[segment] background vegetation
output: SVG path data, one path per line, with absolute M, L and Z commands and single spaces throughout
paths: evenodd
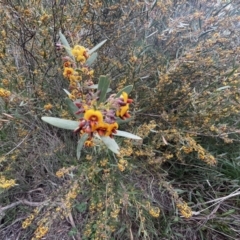
M 199 239 L 238 239 L 240 235 L 240 154 L 239 105 L 240 7 L 239 1 L 176 0 L 156 1 L 65 0 L 31 1 L 4 0 L 0 2 L 1 35 L 0 46 L 0 183 L 1 190 L 0 233 L 2 239 Z M 121 126 L 122 130 L 132 132 L 142 137 L 144 141 L 117 140 L 121 148 L 121 155 L 117 156 L 100 147 L 85 148 L 79 162 L 76 157 L 76 146 L 78 137 L 74 133 L 52 127 L 41 121 L 41 115 L 75 119 L 68 107 L 63 88 L 68 88 L 68 82 L 63 76 L 63 66 L 62 57 L 66 56 L 64 49 L 58 49 L 60 30 L 72 46 L 79 44 L 90 49 L 104 39 L 108 40 L 98 52 L 98 58 L 93 66 L 94 74 L 93 80 L 96 84 L 100 75 L 108 75 L 111 79 L 111 88 L 115 92 L 126 85 L 133 84 L 134 88 L 130 96 L 134 101 L 131 109 L 132 121 Z

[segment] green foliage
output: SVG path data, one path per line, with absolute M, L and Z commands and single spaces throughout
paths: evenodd
M 107 76 L 100 76 L 98 84 L 98 90 L 100 93 L 98 101 L 98 105 L 99 104 L 105 101 L 106 99 L 106 94 L 110 84 L 110 81 Z
M 127 86 L 120 90 L 116 95 L 116 97 L 120 97 L 123 92 L 127 92 L 125 93 L 130 94 L 131 90 L 132 92 L 133 86 L 134 85 L 131 85 Z
M 46 122 L 56 127 L 65 129 L 70 130 L 76 130 L 74 129 L 78 128 L 79 123 L 78 121 L 74 121 L 70 120 L 62 119 L 50 117 L 42 117 L 41 119 Z
M 78 142 L 77 149 L 77 159 L 79 160 L 81 156 L 81 151 L 83 147 L 86 140 L 87 140 L 88 136 L 89 135 L 85 134 L 82 136 L 81 137 Z

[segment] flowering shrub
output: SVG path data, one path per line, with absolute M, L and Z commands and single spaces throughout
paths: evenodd
M 72 108 L 72 109 L 77 108 L 77 111 L 73 113 L 80 116 L 79 122 L 47 117 L 42 117 L 42 120 L 60 128 L 73 129 L 75 133 L 79 133 L 81 138 L 78 143 L 77 155 L 79 160 L 81 150 L 83 145 L 89 147 L 94 146 L 94 139 L 99 138 L 104 142 L 109 149 L 116 153 L 119 153 L 119 148 L 113 137 L 115 136 L 122 136 L 135 139 L 141 139 L 141 138 L 130 133 L 118 130 L 119 125 L 118 122 L 121 119 L 125 120 L 130 117 L 129 110 L 129 104 L 132 103 L 132 99 L 128 98 L 128 94 L 131 90 L 133 86 L 128 86 L 119 91 L 117 94 L 112 94 L 106 99 L 106 93 L 112 90 L 109 87 L 110 82 L 107 76 L 100 76 L 98 84 L 94 85 L 92 80 L 93 70 L 90 70 L 90 66 L 97 57 L 93 54 L 97 49 L 103 45 L 106 41 L 102 42 L 89 51 L 82 46 L 76 45 L 71 49 L 64 35 L 60 33 L 61 39 L 64 47 L 70 55 L 69 57 L 63 57 L 64 61 L 64 70 L 63 74 L 69 81 L 69 87 L 71 93 L 66 90 L 65 91 L 74 102 L 69 102 Z

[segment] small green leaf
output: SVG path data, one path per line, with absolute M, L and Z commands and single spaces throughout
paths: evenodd
M 113 135 L 118 136 L 134 139 L 138 139 L 138 140 L 142 139 L 142 138 L 138 136 L 128 132 L 117 130 L 117 133 Z
M 88 137 L 88 134 L 84 133 L 86 134 L 83 134 L 81 138 L 79 139 L 77 147 L 77 159 L 79 160 L 81 155 L 81 151 L 84 145 L 84 144 Z
M 95 52 L 94 53 L 90 55 L 90 56 L 87 60 L 85 64 L 88 66 L 91 66 L 96 59 L 97 59 L 98 54 Z
M 107 40 L 106 38 L 105 40 L 104 40 L 98 44 L 90 50 L 88 52 L 89 56 L 90 55 L 97 50 L 103 45 L 104 45 Z
M 70 130 L 74 130 L 79 126 L 79 122 L 77 121 L 70 120 L 58 118 L 52 117 L 42 117 L 41 119 L 45 122 L 46 122 L 56 127 L 65 129 Z
M 71 48 L 67 40 L 64 35 L 60 32 L 59 33 L 60 39 L 63 45 L 67 52 L 68 52 L 69 56 L 73 57 L 71 50 Z
M 110 84 L 110 81 L 108 77 L 106 76 L 102 76 L 104 75 L 100 76 L 100 78 L 98 84 L 98 91 L 100 91 L 100 95 L 99 97 L 98 104 L 100 104 L 100 103 L 105 101 L 106 97 L 106 95 L 108 88 Z
M 68 234 L 70 237 L 74 237 L 78 232 L 77 228 L 75 227 L 73 227 L 68 233 Z
M 132 91 L 133 87 L 133 85 L 128 85 L 130 86 L 127 86 L 122 89 L 116 94 L 116 98 L 121 96 L 122 93 L 125 92 L 128 94 Z
M 104 143 L 108 148 L 108 149 L 117 154 L 119 154 L 119 147 L 115 140 L 113 138 L 102 136 L 101 138 Z
M 85 202 L 75 205 L 76 209 L 81 213 L 84 213 L 87 209 L 87 204 L 88 203 Z

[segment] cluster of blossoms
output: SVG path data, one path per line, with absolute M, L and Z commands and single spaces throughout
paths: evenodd
M 79 127 L 75 131 L 81 134 L 88 133 L 88 139 L 85 143 L 85 146 L 93 146 L 93 137 L 94 133 L 98 133 L 99 136 L 113 137 L 113 136 L 118 128 L 117 117 L 122 118 L 120 119 L 125 119 L 130 117 L 129 111 L 129 104 L 132 103 L 132 99 L 129 99 L 127 93 L 123 92 L 119 98 L 115 98 L 115 95 L 111 95 L 108 99 L 105 104 L 100 104 L 97 110 L 96 108 L 97 106 L 93 104 L 97 102 L 97 96 L 90 92 L 86 97 L 86 102 L 75 102 L 75 105 L 80 109 L 75 113 L 79 114 L 84 113 L 83 118 L 80 119 Z
M 82 46 L 78 45 L 76 45 L 72 50 L 71 48 L 71 53 L 72 57 L 66 56 L 62 58 L 64 62 L 63 65 L 64 69 L 63 72 L 63 76 L 69 80 L 69 90 L 72 92 L 69 94 L 69 98 L 73 100 L 84 97 L 83 96 L 83 94 L 82 85 L 89 86 L 93 85 L 92 76 L 93 78 L 94 70 L 90 69 L 85 63 L 86 63 L 86 61 L 89 57 L 87 49 Z M 79 83 L 83 81 L 84 80 L 83 84 Z
M 34 237 L 30 240 L 34 240 L 41 239 L 47 234 L 49 230 L 48 226 L 42 225 L 43 224 L 39 225 L 37 229 L 35 230 L 34 235 Z
M 14 179 L 8 180 L 3 176 L 0 176 L 0 188 L 4 189 L 8 189 L 16 185 L 16 183 Z
M 95 132 L 100 136 L 112 137 L 118 128 L 117 118 L 125 119 L 130 117 L 129 110 L 129 104 L 132 103 L 132 99 L 128 98 L 128 94 L 126 92 L 122 92 L 120 96 L 116 98 L 116 94 L 112 94 L 105 102 L 98 104 L 99 96 L 102 91 L 95 91 L 90 87 L 94 85 L 92 79 L 94 72 L 86 63 L 86 62 L 89 57 L 88 50 L 82 46 L 76 44 L 70 51 L 72 57 L 63 57 L 63 68 L 64 66 L 63 76 L 69 80 L 69 88 L 70 92 L 68 96 L 74 103 L 79 110 L 74 114 L 82 114 L 80 120 L 79 126 L 74 130 L 82 135 L 87 132 L 88 138 L 85 143 L 85 146 L 93 146 L 93 136 Z
M 180 201 L 180 202 L 176 204 L 176 205 L 180 212 L 183 217 L 188 218 L 192 217 L 192 213 L 193 214 L 191 209 L 187 204 L 186 202 L 182 201 Z
M 6 90 L 2 88 L 0 88 L 0 97 L 4 98 L 8 98 L 11 94 L 10 91 Z
M 151 206 L 149 201 L 147 201 L 145 206 L 146 210 L 148 210 L 149 213 L 152 217 L 157 218 L 160 216 L 160 212 L 161 212 L 159 208 L 157 207 Z
M 49 103 L 45 105 L 44 104 L 44 109 L 47 111 L 51 110 L 53 107 L 53 105 Z
M 83 146 L 90 147 L 94 145 L 94 140 L 99 140 L 103 142 L 108 149 L 117 154 L 119 154 L 119 147 L 114 138 L 113 137 L 114 135 L 134 139 L 142 139 L 134 134 L 118 130 L 119 126 L 118 123 L 121 122 L 130 117 L 129 110 L 129 105 L 134 101 L 127 96 L 132 91 L 133 85 L 126 86 L 115 94 L 111 94 L 108 98 L 107 94 L 112 90 L 109 88 L 110 82 L 108 76 L 101 75 L 97 84 L 93 84 L 93 76 L 94 72 L 89 66 L 96 60 L 97 54 L 95 51 L 103 45 L 107 40 L 102 41 L 93 48 L 89 50 L 82 46 L 78 45 L 71 48 L 64 35 L 60 33 L 60 38 L 63 45 L 58 45 L 58 47 L 64 47 L 68 53 L 69 56 L 63 56 L 63 76 L 68 79 L 70 93 L 68 90 L 64 89 L 71 101 L 66 101 L 72 111 L 78 120 L 78 121 L 49 117 L 42 117 L 42 120 L 52 125 L 65 129 L 72 130 L 80 135 L 77 150 L 77 158 L 79 159 L 81 155 L 81 150 Z M 121 165 L 122 172 L 123 171 L 127 163 Z M 45 108 L 46 110 L 50 107 L 46 104 Z
M 34 209 L 33 213 L 30 214 L 22 223 L 22 228 L 25 229 L 31 225 L 33 221 L 38 215 L 40 211 L 40 210 L 38 207 Z

